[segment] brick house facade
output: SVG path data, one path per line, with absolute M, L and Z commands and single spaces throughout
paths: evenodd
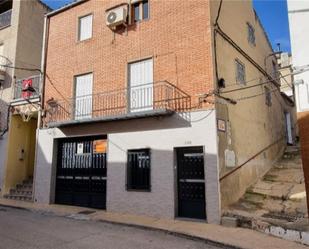
M 46 79 L 45 90 L 45 100 L 59 95 L 54 88 L 60 89 L 64 97 L 71 98 L 74 91 L 72 81 L 74 76 L 93 71 L 94 77 L 93 92 L 97 93 L 120 89 L 127 87 L 128 75 L 128 63 L 140 60 L 144 58 L 153 58 L 154 70 L 154 82 L 167 81 L 194 97 L 195 104 L 199 94 L 203 94 L 213 88 L 213 69 L 211 61 L 211 37 L 209 17 L 209 5 L 207 1 L 182 2 L 170 1 L 158 1 L 150 2 L 150 19 L 128 26 L 128 31 L 123 30 L 115 34 L 105 24 L 105 10 L 118 4 L 120 1 L 109 1 L 103 2 L 89 1 L 64 12 L 50 17 L 48 40 L 48 54 L 46 62 L 46 73 L 51 77 Z M 78 42 L 78 17 L 93 14 L 93 36 L 89 40 Z M 177 16 L 169 14 L 171 9 Z M 195 25 L 202 22 L 206 25 Z M 190 8 L 190 15 L 186 10 Z M 49 83 L 50 79 L 53 84 Z
M 258 146 L 268 146 L 269 140 L 282 136 L 284 122 L 271 120 L 271 115 L 279 112 L 279 105 L 265 106 L 264 96 L 248 105 L 239 105 L 232 107 L 223 99 L 213 97 L 213 91 L 218 88 L 216 74 L 225 78 L 227 84 L 233 85 L 235 73 L 235 58 L 241 58 L 248 70 L 248 78 L 267 76 L 267 72 L 260 72 L 220 39 L 214 47 L 214 21 L 218 12 L 217 2 L 204 0 L 190 1 L 129 1 L 129 21 L 132 13 L 142 13 L 148 6 L 148 18 L 113 30 L 106 25 L 106 15 L 110 9 L 123 3 L 117 0 L 103 1 L 81 0 L 47 15 L 44 93 L 44 119 L 38 135 L 34 201 L 45 203 L 61 203 L 91 206 L 97 197 L 81 182 L 86 179 L 91 185 L 100 180 L 104 194 L 102 207 L 108 210 L 171 218 L 176 217 L 200 218 L 212 223 L 219 223 L 222 210 L 221 203 L 227 205 L 239 198 L 248 186 L 271 166 L 271 162 L 280 155 L 284 146 L 282 141 L 268 152 L 268 156 L 258 162 L 250 162 L 248 167 L 238 170 L 238 164 L 253 151 L 259 150 Z M 100 176 L 82 175 L 77 161 L 90 155 L 96 157 L 97 143 L 106 143 L 105 157 L 107 172 Z M 265 57 L 272 51 L 260 23 L 256 21 L 257 38 L 262 42 L 250 55 L 261 64 Z M 131 190 L 132 184 L 140 175 L 132 178 L 133 167 L 138 170 L 146 166 L 150 168 L 147 179 L 141 178 L 139 184 L 147 182 L 147 191 Z M 137 79 L 151 79 L 150 95 L 144 92 L 142 96 L 149 99 L 145 102 L 138 102 L 141 94 L 134 91 L 131 85 Z M 257 20 L 250 4 L 238 3 L 232 11 L 238 11 L 242 8 L 248 20 Z M 263 121 L 247 126 L 238 124 L 243 117 L 235 118 L 242 113 L 249 119 L 258 113 Z M 92 28 L 87 30 L 88 39 L 80 41 L 81 23 L 84 17 L 89 17 L 85 22 L 91 23 Z M 239 135 L 245 128 L 258 143 L 247 146 Z M 228 166 L 224 154 L 227 149 L 241 156 Z M 136 102 L 146 104 L 139 110 L 131 109 L 134 97 Z M 85 95 L 79 93 L 85 82 L 90 82 Z M 217 66 L 213 55 L 217 48 L 220 52 Z M 235 18 L 235 25 L 247 27 L 246 23 Z M 133 157 L 137 152 L 139 164 L 132 166 Z M 80 185 L 81 189 L 71 189 L 72 180 Z M 245 33 L 240 40 L 247 49 L 247 38 Z M 220 177 L 231 172 L 231 176 L 220 183 Z M 80 106 L 78 99 L 87 99 L 87 105 Z M 252 107 L 261 108 L 260 112 L 252 113 Z M 280 133 L 274 130 L 279 123 Z M 218 117 L 223 123 L 217 127 Z M 238 30 L 231 35 L 242 35 Z M 229 119 L 229 112 L 233 114 L 234 119 Z M 262 115 L 266 108 L 269 115 Z M 236 100 L 240 94 L 233 94 Z M 257 93 L 260 88 L 250 92 Z M 150 98 L 151 106 L 146 103 Z M 75 158 L 68 162 L 68 157 Z M 91 150 L 86 149 L 89 143 Z

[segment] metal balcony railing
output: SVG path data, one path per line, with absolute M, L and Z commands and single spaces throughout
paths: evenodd
M 37 76 L 32 76 L 28 78 L 19 80 L 16 81 L 14 91 L 14 99 L 34 98 L 35 98 L 39 97 L 41 80 L 41 76 L 39 75 L 35 75 Z M 36 91 L 34 92 L 23 92 L 23 89 L 28 88 L 26 87 L 30 86 Z
M 160 113 L 185 112 L 191 109 L 191 97 L 180 89 L 168 82 L 163 81 L 113 91 L 99 93 L 91 95 L 87 95 L 60 101 L 53 101 L 53 103 L 48 103 L 47 118 L 47 123 L 51 124 L 64 123 L 74 123 L 83 120 L 91 121 L 96 120 L 103 120 L 124 119 L 138 116 L 138 117 L 154 115 Z
M 12 13 L 12 9 L 9 10 L 0 14 L 0 29 L 1 29 L 10 25 L 11 25 L 11 19 Z

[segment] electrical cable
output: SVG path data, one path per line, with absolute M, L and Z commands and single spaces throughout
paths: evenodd
M 279 80 L 288 76 L 294 75 L 294 73 L 289 73 L 291 74 L 282 75 L 272 80 L 267 80 L 258 84 L 247 86 L 239 88 L 226 91 L 219 92 L 223 94 L 225 93 L 229 93 L 237 91 L 245 90 L 251 88 L 263 85 L 269 83 L 274 80 Z M 301 71 L 304 72 L 309 71 L 309 69 L 305 69 L 307 70 Z M 246 84 L 247 84 L 247 82 L 243 83 Z
M 240 98 L 235 100 L 236 101 L 241 101 L 246 99 L 250 99 L 251 98 L 260 96 L 266 94 L 265 92 L 262 93 L 254 95 L 251 95 L 243 97 Z M 277 88 L 275 89 L 270 90 L 270 92 L 272 92 L 279 91 L 280 93 L 280 89 Z M 308 72 L 309 70 L 309 69 L 307 70 Z

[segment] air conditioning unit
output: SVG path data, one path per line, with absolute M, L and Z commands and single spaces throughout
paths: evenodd
M 118 26 L 126 23 L 127 19 L 128 10 L 127 5 L 124 5 L 107 11 L 106 16 L 106 25 L 110 27 L 116 27 Z

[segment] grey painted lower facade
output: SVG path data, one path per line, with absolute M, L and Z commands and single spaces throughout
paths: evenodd
M 102 135 L 107 135 L 108 139 L 107 160 L 107 210 L 110 211 L 171 218 L 176 217 L 176 179 L 175 148 L 182 147 L 202 146 L 204 149 L 205 171 L 206 207 L 207 223 L 220 223 L 220 196 L 217 151 L 216 117 L 214 109 L 183 114 L 175 114 L 171 116 L 120 121 L 82 125 L 72 127 L 43 129 L 39 130 L 37 149 L 37 157 L 35 171 L 35 201 L 42 203 L 54 203 L 55 178 L 57 151 L 57 139 L 67 137 Z M 126 190 L 126 176 L 127 150 L 140 148 L 151 148 L 151 192 L 134 192 Z

